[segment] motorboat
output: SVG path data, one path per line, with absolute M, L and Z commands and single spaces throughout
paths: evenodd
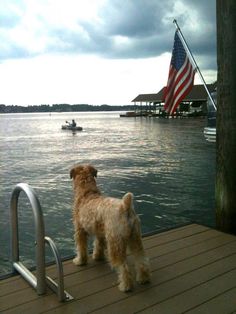
M 216 127 L 205 127 L 204 129 L 204 133 L 205 139 L 209 142 L 216 142 Z
M 207 126 L 205 127 L 203 132 L 206 140 L 209 142 L 216 142 L 216 109 L 213 105 L 210 99 L 208 97 L 207 105 L 208 109 L 207 120 Z M 211 95 L 216 105 L 217 101 L 217 93 L 215 90 Z

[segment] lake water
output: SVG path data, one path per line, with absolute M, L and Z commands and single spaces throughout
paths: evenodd
M 97 183 L 104 193 L 116 197 L 120 197 L 128 191 L 133 192 L 135 197 L 135 208 L 141 219 L 143 233 L 155 231 L 159 232 L 191 222 L 195 222 L 211 226 L 215 226 L 214 199 L 215 171 L 215 145 L 206 142 L 203 135 L 203 129 L 206 123 L 205 119 L 172 119 L 144 118 L 120 118 L 118 112 L 57 113 L 13 114 L 0 115 L 0 271 L 0 275 L 11 271 L 10 260 L 10 231 L 9 204 L 12 191 L 16 184 L 22 182 L 30 184 L 35 190 L 40 201 L 44 213 L 46 234 L 53 238 L 63 257 L 74 254 L 73 230 L 71 217 L 72 199 L 73 198 L 71 181 L 69 177 L 70 168 L 76 163 L 92 163 L 98 170 Z M 23 193 L 21 193 L 19 204 L 20 250 L 23 261 L 28 265 L 32 265 L 34 258 L 34 226 L 31 209 Z M 61 130 L 61 125 L 75 117 L 78 124 L 83 127 L 83 131 L 75 133 Z

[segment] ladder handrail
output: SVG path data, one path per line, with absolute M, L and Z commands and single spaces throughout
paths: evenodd
M 27 184 L 21 183 L 16 185 L 12 193 L 10 205 L 11 210 L 12 248 L 12 261 L 14 270 L 21 274 L 25 280 L 27 280 L 30 285 L 34 287 L 39 295 L 45 294 L 47 284 L 53 291 L 57 293 L 60 301 L 68 301 L 74 298 L 64 290 L 64 285 L 63 268 L 60 256 L 56 246 L 52 239 L 45 236 L 45 229 L 44 225 L 43 214 L 40 203 L 34 190 Z M 33 211 L 35 227 L 36 249 L 36 277 L 20 262 L 19 249 L 18 213 L 18 201 L 21 191 L 25 192 L 30 202 Z M 54 255 L 56 262 L 58 274 L 58 284 L 49 277 L 46 276 L 45 255 L 45 243 L 48 243 Z
M 53 240 L 49 237 L 45 236 L 45 242 L 48 244 L 52 251 L 54 255 L 57 267 L 58 280 L 58 284 L 52 279 L 50 277 L 46 276 L 47 284 L 56 294 L 57 292 L 58 297 L 60 301 L 68 301 L 73 299 L 73 298 L 68 292 L 64 291 L 64 282 L 63 277 L 64 279 L 63 267 L 60 256 L 59 252 Z
M 22 183 L 18 183 L 15 187 L 12 193 L 11 202 L 11 211 L 12 233 L 12 258 L 13 264 L 20 262 L 19 253 L 19 244 L 18 221 L 18 202 L 19 196 L 21 191 L 24 191 L 28 198 L 32 207 L 34 218 L 35 227 L 36 251 L 36 275 L 37 281 L 36 290 L 39 295 L 46 293 L 45 268 L 45 246 L 44 242 L 45 232 L 43 217 L 43 215 L 40 203 L 33 189 L 28 184 Z

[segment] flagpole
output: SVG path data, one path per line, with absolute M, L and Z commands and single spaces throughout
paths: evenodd
M 184 37 L 178 24 L 176 19 L 174 19 L 173 22 L 175 24 L 176 28 L 180 35 L 180 38 L 185 47 L 187 52 L 191 59 L 191 60 L 196 68 L 205 88 L 210 100 L 211 100 L 212 104 L 217 112 L 217 108 L 215 103 L 208 89 L 205 81 L 197 64 L 190 50 Z

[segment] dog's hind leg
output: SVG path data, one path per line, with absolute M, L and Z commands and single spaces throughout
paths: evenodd
M 94 241 L 93 258 L 95 260 L 100 261 L 98 260 L 103 260 L 104 258 L 105 243 L 105 239 L 102 237 L 96 237 Z
M 133 282 L 131 273 L 128 266 L 126 259 L 126 249 L 127 247 L 125 242 L 123 239 L 119 238 L 113 239 L 115 238 L 110 238 L 107 242 L 108 253 L 108 257 L 112 267 L 116 268 L 116 269 L 118 273 L 118 279 L 119 287 L 118 285 L 119 290 L 123 292 L 127 292 L 131 290 L 133 286 Z
M 77 256 L 73 259 L 73 263 L 76 265 L 85 265 L 87 262 L 88 257 L 87 248 L 87 233 L 81 228 L 77 228 L 75 232 L 74 237 L 76 245 Z
M 131 291 L 133 287 L 133 281 L 132 276 L 129 269 L 128 264 L 125 262 L 117 266 L 118 276 L 118 280 L 119 284 L 118 287 L 120 291 L 125 292 Z
M 128 246 L 130 250 L 134 257 L 135 261 L 136 277 L 136 281 L 141 284 L 144 284 L 150 281 L 150 270 L 149 261 L 145 254 L 142 241 L 140 223 L 138 219 L 135 222 L 131 235 L 128 242 Z

